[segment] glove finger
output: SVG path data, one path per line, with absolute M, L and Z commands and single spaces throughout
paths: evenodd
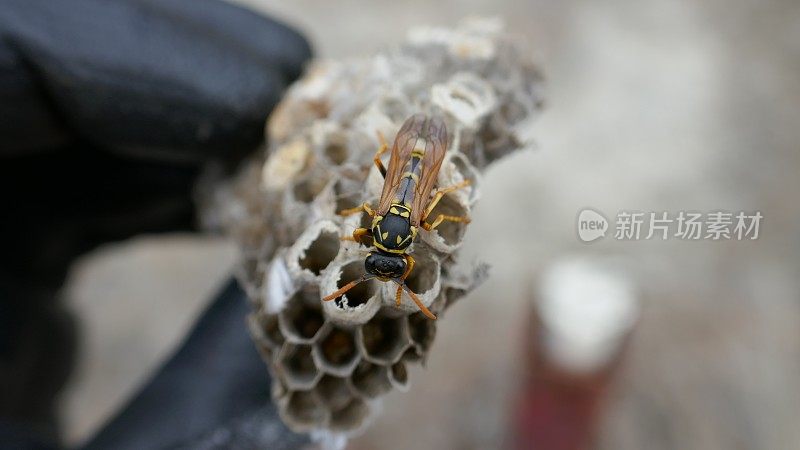
M 283 25 L 233 6 L 204 0 L 192 12 L 190 2 L 75 0 L 68 2 L 51 2 L 47 0 L 9 0 L 0 13 L 0 28 L 3 32 L 6 49 L 0 52 L 0 76 L 0 98 L 13 100 L 17 104 L 5 103 L 3 114 L 11 118 L 0 126 L 0 135 L 15 137 L 7 148 L 14 152 L 41 133 L 32 117 L 42 113 L 18 107 L 23 100 L 11 89 L 22 85 L 35 87 L 40 98 L 33 102 L 49 109 L 65 139 L 80 137 L 101 147 L 141 157 L 198 162 L 213 157 L 236 157 L 262 142 L 264 120 L 279 98 L 282 91 L 300 72 L 302 64 L 310 55 L 310 49 L 301 37 Z M 4 77 L 14 82 L 2 83 Z
M 311 52 L 308 42 L 293 29 L 279 22 L 248 9 L 236 6 L 230 3 L 216 0 L 135 0 L 142 8 L 151 9 L 155 15 L 176 17 L 183 24 L 205 30 L 220 40 L 232 41 L 237 46 L 259 58 L 266 64 L 272 65 L 278 63 L 282 71 L 291 81 L 299 77 L 304 64 L 310 56 Z

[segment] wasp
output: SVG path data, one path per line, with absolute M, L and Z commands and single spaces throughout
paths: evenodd
M 367 202 L 358 207 L 340 211 L 340 216 L 364 212 L 372 217 L 371 228 L 356 228 L 352 234 L 352 241 L 375 248 L 367 254 L 365 261 L 365 274 L 325 297 L 322 301 L 331 301 L 341 296 L 358 284 L 375 278 L 384 282 L 392 281 L 397 284 L 396 305 L 400 305 L 402 294 L 405 290 L 421 311 L 430 319 L 437 319 L 404 282 L 415 266 L 415 259 L 407 253 L 420 227 L 427 231 L 433 230 L 444 221 L 469 223 L 469 217 L 439 214 L 432 222 L 427 221 L 433 210 L 445 194 L 469 185 L 469 180 L 432 192 L 447 149 L 448 137 L 444 120 L 440 117 L 415 114 L 404 122 L 395 138 L 387 168 L 383 165 L 381 157 L 389 147 L 382 135 L 378 135 L 381 144 L 374 157 L 374 162 L 384 179 L 379 205 L 374 210 Z

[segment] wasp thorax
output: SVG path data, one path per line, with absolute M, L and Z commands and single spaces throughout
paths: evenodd
M 365 268 L 368 273 L 375 275 L 381 278 L 399 278 L 404 274 L 406 266 L 406 261 L 402 256 L 394 255 L 389 255 L 380 253 L 372 252 L 367 257 L 365 260 Z
M 390 212 L 390 213 L 376 221 L 372 228 L 372 232 L 376 246 L 382 250 L 390 252 L 398 250 L 404 250 L 410 246 L 414 238 L 414 231 L 407 217 Z

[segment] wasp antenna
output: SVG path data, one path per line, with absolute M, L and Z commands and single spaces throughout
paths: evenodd
M 425 306 L 414 292 L 404 283 L 399 282 L 395 280 L 395 281 L 402 289 L 406 291 L 414 302 L 425 316 L 435 321 L 437 317 Z
M 354 287 L 360 283 L 375 278 L 374 276 L 369 276 L 365 274 L 359 278 L 350 282 L 338 290 L 331 294 L 327 296 L 322 298 L 323 301 L 330 301 L 335 299 L 341 296 Z

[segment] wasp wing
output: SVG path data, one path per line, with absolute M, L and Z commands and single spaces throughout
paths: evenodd
M 379 215 L 385 215 L 388 211 L 395 198 L 403 173 L 405 167 L 410 158 L 418 137 L 423 133 L 427 117 L 422 114 L 415 114 L 404 122 L 397 134 L 393 145 L 384 183 L 378 207 L 375 212 Z
M 445 123 L 441 117 L 433 116 L 428 120 L 420 137 L 424 138 L 426 142 L 424 155 L 421 162 L 422 166 L 419 180 L 416 184 L 412 204 L 410 221 L 412 226 L 419 226 L 426 207 L 430 200 L 430 194 L 437 181 L 439 171 L 443 161 L 447 147 L 448 137 Z

